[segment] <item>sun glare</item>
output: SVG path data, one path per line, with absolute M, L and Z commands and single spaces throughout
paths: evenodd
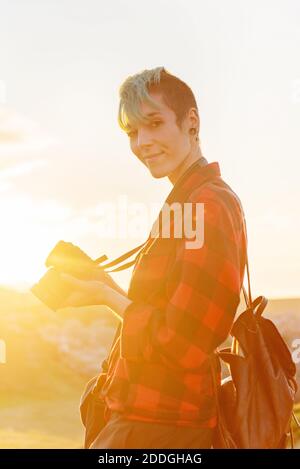
M 16 286 L 29 285 L 37 280 L 45 270 L 44 263 L 46 256 L 57 240 L 56 236 L 59 236 L 55 228 L 50 230 L 51 222 L 57 222 L 62 219 L 65 213 L 64 209 L 53 202 L 43 203 L 44 204 L 35 203 L 29 198 L 16 196 L 14 197 L 2 197 L 0 201 L 1 227 L 0 242 L 0 284 Z

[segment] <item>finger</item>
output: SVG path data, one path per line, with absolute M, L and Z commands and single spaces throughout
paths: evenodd
M 60 304 L 59 309 L 61 309 L 73 307 L 78 305 L 78 302 L 81 297 L 81 295 L 79 295 L 75 292 L 73 293 L 72 293 Z
M 82 285 L 82 281 L 78 279 L 77 278 L 65 273 L 60 273 L 60 276 L 63 281 L 69 285 L 73 286 L 78 287 L 80 288 Z

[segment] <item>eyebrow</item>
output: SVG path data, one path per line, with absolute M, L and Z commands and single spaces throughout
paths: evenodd
M 150 117 L 156 115 L 161 115 L 161 113 L 159 112 L 151 112 L 147 114 L 146 113 L 146 117 Z

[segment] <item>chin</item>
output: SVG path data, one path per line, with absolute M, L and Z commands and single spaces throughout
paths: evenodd
M 158 170 L 160 169 L 154 170 L 155 169 L 151 170 L 150 171 L 151 175 L 156 179 L 158 179 L 168 176 L 169 172 L 168 171 Z
M 154 164 L 152 167 L 148 167 L 148 169 L 153 177 L 156 179 L 158 179 L 166 177 L 175 170 L 171 167 L 170 162 L 163 162 L 162 164 L 155 166 Z

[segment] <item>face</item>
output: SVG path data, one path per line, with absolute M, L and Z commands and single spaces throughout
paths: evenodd
M 130 146 L 132 151 L 138 158 L 150 171 L 153 177 L 158 178 L 168 176 L 172 180 L 170 176 L 175 175 L 176 171 L 185 164 L 191 155 L 192 144 L 189 129 L 197 124 L 195 115 L 191 112 L 182 123 L 181 130 L 176 123 L 176 114 L 165 104 L 161 95 L 149 92 L 150 96 L 156 101 L 160 108 L 156 109 L 147 103 L 142 103 L 141 107 L 141 111 L 150 121 L 146 123 L 139 123 L 131 128 L 131 130 L 128 134 L 130 141 Z

